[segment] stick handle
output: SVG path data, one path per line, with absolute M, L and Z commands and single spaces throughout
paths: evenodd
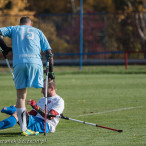
M 99 125 L 96 124 L 96 127 L 98 127 L 111 130 L 119 132 L 123 132 L 123 130 L 119 130 L 107 127 Z

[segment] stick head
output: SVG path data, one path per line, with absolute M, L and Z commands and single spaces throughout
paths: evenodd
M 123 130 L 118 130 L 118 132 L 123 132 Z

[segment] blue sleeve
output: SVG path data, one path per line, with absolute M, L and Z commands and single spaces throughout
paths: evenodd
M 1 34 L 2 32 L 2 36 L 5 36 L 3 37 L 7 36 L 11 38 L 12 34 L 12 32 L 13 26 L 8 26 L 10 27 L 6 27 L 0 28 Z
M 43 33 L 43 32 L 40 31 L 40 40 L 41 48 L 43 51 L 43 52 L 48 49 L 52 50 L 47 39 Z

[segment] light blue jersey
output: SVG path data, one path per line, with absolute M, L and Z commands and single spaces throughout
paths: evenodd
M 51 48 L 43 32 L 38 29 L 31 26 L 25 25 L 19 25 L 17 26 L 12 26 L 0 28 L 0 32 L 1 31 L 3 36 L 7 36 L 11 38 L 12 40 L 13 59 L 13 67 L 18 64 L 23 63 L 32 63 L 40 65 L 42 65 L 41 56 L 40 51 L 41 53 L 41 48 L 43 52 L 48 49 L 52 49 Z

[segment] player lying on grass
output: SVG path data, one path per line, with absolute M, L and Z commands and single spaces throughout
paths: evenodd
M 27 126 L 29 130 L 26 131 L 28 132 L 22 132 L 22 135 L 25 136 L 33 135 L 37 135 L 44 132 L 45 124 L 45 119 L 44 121 L 45 113 L 45 97 L 44 97 L 42 97 L 37 103 L 33 100 L 31 98 L 28 102 L 27 100 L 27 104 L 32 106 L 33 108 L 34 109 L 27 113 Z M 53 115 L 57 115 L 62 113 L 64 109 L 64 100 L 58 95 L 56 93 L 55 89 L 56 85 L 54 81 L 55 80 L 48 80 L 47 101 L 47 110 L 48 112 L 47 117 L 47 121 L 46 132 L 55 132 L 55 129 L 60 119 L 58 118 L 50 117 L 49 114 Z M 0 121 L 0 129 L 4 129 L 12 127 L 18 122 L 19 122 L 18 119 L 15 106 L 11 106 L 9 107 L 4 107 L 1 112 L 4 113 L 11 115 L 10 117 L 2 121 Z M 43 94 L 45 96 L 45 81 L 44 83 L 44 87 L 41 91 Z M 24 113 L 25 115 L 25 112 Z

